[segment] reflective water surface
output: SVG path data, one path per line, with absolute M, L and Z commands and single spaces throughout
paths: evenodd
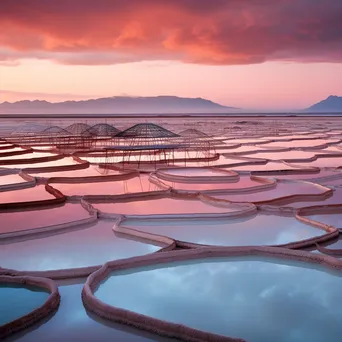
M 201 244 L 234 246 L 245 245 L 272 245 L 283 244 L 322 235 L 325 231 L 309 226 L 298 221 L 293 217 L 280 216 L 276 215 L 259 214 L 253 217 L 221 219 L 208 219 L 204 220 L 188 219 L 173 221 L 154 221 L 131 219 L 124 220 L 121 225 L 125 227 L 129 227 L 155 234 L 171 237 L 178 240 Z
M 198 329 L 218 334 L 243 338 L 251 342 L 279 341 L 284 342 L 337 342 L 341 340 L 342 327 L 340 323 L 342 319 L 342 308 L 340 304 L 342 297 L 341 289 L 342 281 L 341 274 L 330 274 L 314 268 L 305 268 L 303 264 L 281 264 L 250 260 L 240 258 L 233 262 L 228 259 L 215 259 L 162 265 L 160 269 L 142 268 L 114 274 L 101 284 L 95 295 L 105 303 L 160 319 L 182 324 Z
M 190 200 L 166 198 L 161 198 L 157 199 L 146 199 L 139 201 L 120 202 L 108 203 L 95 203 L 94 207 L 104 212 L 117 213 L 127 215 L 145 215 L 168 214 L 185 214 L 198 213 L 202 214 L 215 213 L 223 213 L 238 210 L 237 208 L 222 207 L 217 207 L 198 200 Z
M 56 198 L 55 197 L 45 190 L 45 186 L 41 185 L 31 188 L 10 191 L 2 192 L 0 192 L 0 203 L 26 202 L 33 201 L 52 199 Z
M 46 292 L 42 289 L 31 286 L 26 286 L 14 284 L 0 284 L 0 326 L 4 324 L 8 323 L 25 315 L 28 314 L 43 304 L 49 296 L 49 292 Z
M 59 286 L 59 290 L 62 300 L 59 309 L 53 317 L 38 328 L 25 331 L 14 340 L 24 342 L 30 342 L 45 341 L 58 342 L 63 341 L 68 342 L 83 341 L 87 342 L 100 341 L 130 341 L 134 342 L 161 341 L 168 341 L 168 339 L 163 339 L 136 329 L 102 320 L 87 312 L 84 307 L 81 298 L 82 284 Z
M 36 210 L 5 212 L 0 212 L 0 221 L 4 223 L 0 227 L 0 233 L 11 232 L 39 228 L 46 226 L 56 225 L 70 222 L 87 218 L 91 215 L 79 204 L 74 204 L 68 203 L 62 206 L 49 208 L 44 208 Z
M 13 243 L 0 245 L 0 263 L 2 267 L 20 270 L 47 270 L 64 269 L 99 265 L 111 260 L 141 255 L 151 253 L 157 251 L 160 247 L 117 237 L 112 230 L 114 222 L 109 220 L 102 220 L 91 226 L 84 226 L 76 227 L 74 231 L 45 237 L 31 239 Z
M 59 190 L 64 194 L 69 196 L 76 195 L 82 196 L 83 195 L 115 195 L 139 192 L 161 190 L 157 186 L 149 182 L 148 176 L 139 176 L 141 177 L 136 177 L 126 180 L 121 181 L 101 182 L 73 184 L 62 184 L 56 183 L 52 184 L 53 187 Z
M 239 202 L 243 202 L 247 200 L 247 197 L 249 202 L 256 202 L 269 201 L 277 199 L 288 196 L 297 195 L 317 195 L 322 194 L 329 190 L 316 186 L 315 184 L 307 182 L 295 183 L 283 183 L 279 182 L 275 188 L 267 189 L 261 191 L 245 194 L 246 193 L 238 194 L 216 194 L 211 196 L 220 199 L 225 199 L 231 201 Z M 295 201 L 295 199 L 289 199 L 289 202 Z

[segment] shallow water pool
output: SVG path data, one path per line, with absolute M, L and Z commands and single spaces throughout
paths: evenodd
M 157 268 L 141 268 L 114 273 L 101 284 L 95 295 L 105 303 L 159 319 L 189 326 L 193 328 L 227 336 L 243 338 L 251 342 L 279 341 L 284 342 L 320 342 L 324 341 L 339 342 L 342 331 L 342 308 L 340 304 L 342 279 L 340 274 L 328 274 L 321 269 L 305 268 L 303 264 L 278 264 L 262 261 L 238 259 L 234 261 L 227 258 L 175 263 L 170 263 Z
M 25 315 L 28 314 L 43 304 L 47 300 L 49 293 L 44 291 L 36 287 L 30 286 L 25 286 L 14 284 L 0 284 L 0 326 L 4 324 L 8 323 Z
M 76 227 L 78 229 L 66 233 L 62 233 L 13 243 L 8 243 L 0 245 L 0 258 L 2 267 L 20 270 L 42 271 L 47 270 L 66 269 L 99 265 L 111 260 L 147 254 L 157 251 L 160 247 L 152 245 L 117 237 L 112 230 L 114 222 L 109 220 L 102 220 L 91 226 Z
M 292 217 L 262 214 L 255 215 L 244 218 L 208 219 L 191 219 L 177 220 L 173 221 L 128 219 L 122 222 L 121 226 L 170 237 L 179 240 L 199 244 L 223 246 L 256 245 L 271 245 L 284 244 L 318 236 L 324 234 L 325 231 L 312 227 L 301 222 Z

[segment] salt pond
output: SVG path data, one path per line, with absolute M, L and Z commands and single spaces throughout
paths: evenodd
M 81 294 L 83 283 L 79 284 L 72 284 L 59 287 L 59 291 L 62 298 L 60 306 L 57 312 L 53 317 L 38 328 L 25 331 L 19 336 L 16 336 L 16 341 L 25 342 L 30 342 L 45 341 L 54 342 L 67 341 L 65 342 L 78 341 L 90 342 L 97 341 L 125 341 L 140 342 L 155 341 L 166 342 L 170 339 L 164 339 L 144 332 L 137 329 L 130 328 L 122 325 L 104 321 L 86 311 L 81 300 Z
M 150 191 L 161 190 L 157 186 L 149 182 L 148 176 L 142 176 L 120 181 L 101 182 L 85 183 L 78 184 L 76 183 L 72 184 L 68 184 L 56 183 L 52 184 L 53 187 L 59 190 L 64 194 L 69 196 L 76 195 L 80 196 L 87 195 L 117 195 L 131 193 L 137 193 L 146 191 Z
M 146 232 L 170 237 L 179 240 L 198 244 L 228 246 L 251 245 L 271 245 L 284 244 L 317 236 L 324 234 L 325 231 L 315 228 L 298 221 L 293 217 L 263 214 L 259 214 L 245 218 L 214 219 L 194 219 L 171 221 L 128 219 L 122 222 L 120 226 L 132 228 Z
M 65 269 L 99 265 L 111 260 L 147 254 L 157 251 L 160 247 L 117 237 L 112 230 L 114 222 L 110 220 L 102 220 L 90 226 L 77 227 L 75 231 L 53 235 L 49 235 L 45 237 L 35 238 L 13 243 L 7 243 L 0 245 L 0 258 L 2 267 L 20 270 L 39 271 Z
M 62 224 L 87 218 L 91 215 L 79 204 L 74 204 L 68 203 L 62 206 L 47 208 L 42 208 L 35 210 L 0 212 L 0 221 L 4 223 L 0 227 L 0 234 L 3 233 L 27 230 Z
M 224 213 L 234 211 L 238 211 L 237 207 L 232 208 L 227 205 L 224 207 L 219 207 L 205 203 L 199 200 L 188 200 L 172 198 L 160 198 L 156 199 L 145 199 L 138 201 L 134 201 L 106 203 L 95 203 L 94 207 L 102 211 L 127 215 L 155 215 L 166 214 L 164 215 L 173 214 L 199 214 Z
M 320 342 L 324 341 L 339 342 L 341 338 L 342 328 L 340 323 L 342 319 L 341 294 L 340 290 L 342 283 L 341 273 L 334 274 L 299 263 L 285 264 L 284 261 L 277 263 L 240 258 L 235 260 L 222 258 L 187 262 L 170 263 L 160 267 L 140 268 L 114 273 L 100 285 L 95 294 L 100 300 L 108 304 L 155 318 L 189 326 L 193 328 L 227 336 L 243 338 L 251 342 L 279 341 L 284 342 Z
M 23 285 L 11 284 L 0 284 L 0 326 L 4 324 L 8 323 L 30 313 L 31 312 L 42 305 L 47 299 L 50 294 L 36 287 Z

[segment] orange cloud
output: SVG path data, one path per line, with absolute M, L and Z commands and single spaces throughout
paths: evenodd
M 0 60 L 10 63 L 22 58 L 39 58 L 55 60 L 60 63 L 93 65 L 118 63 L 147 60 L 178 60 L 192 63 L 209 64 L 250 64 L 273 60 L 342 62 L 342 2 L 338 0 L 167 0 L 84 0 L 80 1 L 60 0 L 0 0 Z

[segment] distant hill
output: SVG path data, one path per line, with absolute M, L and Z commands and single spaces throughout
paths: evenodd
M 116 97 L 102 98 L 78 101 L 67 101 L 55 103 L 37 100 L 33 101 L 25 100 L 12 103 L 4 102 L 0 104 L 0 114 L 137 114 L 141 113 L 145 114 L 196 113 L 227 113 L 238 110 L 237 108 L 223 106 L 206 99 L 198 98 L 184 98 L 173 96 L 157 96 L 155 97 Z
M 305 111 L 310 112 L 323 112 L 327 113 L 332 112 L 341 112 L 342 114 L 342 97 L 336 96 L 329 96 L 328 98 L 306 109 Z

